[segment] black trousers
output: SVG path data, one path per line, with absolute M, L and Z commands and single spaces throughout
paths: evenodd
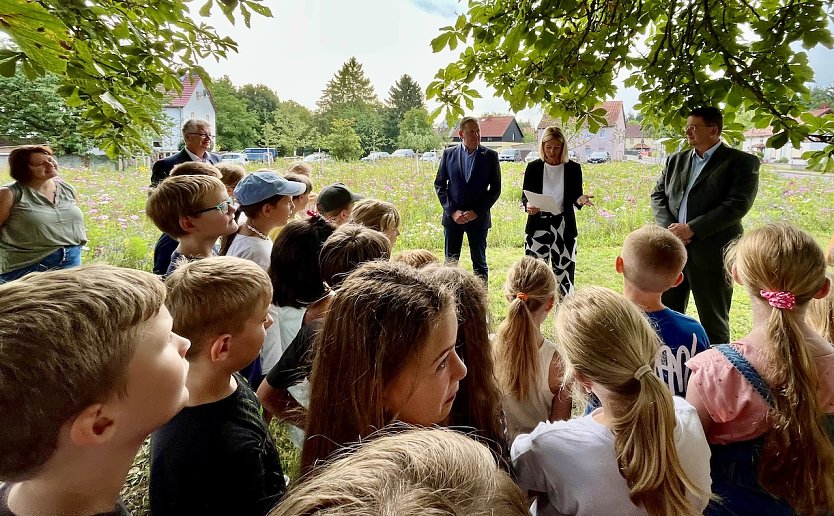
M 684 279 L 681 284 L 665 292 L 662 297 L 662 302 L 671 309 L 685 313 L 689 300 L 690 290 L 693 295 L 700 322 L 704 326 L 711 345 L 726 343 L 730 342 L 729 319 L 729 314 L 732 298 L 732 285 L 723 268 L 709 270 L 696 267 L 689 260 L 684 269 Z

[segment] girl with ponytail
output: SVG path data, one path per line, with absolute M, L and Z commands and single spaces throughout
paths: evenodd
M 745 234 L 726 253 L 726 267 L 736 282 L 745 286 L 751 299 L 753 327 L 749 334 L 730 345 L 720 346 L 693 357 L 686 364 L 692 371 L 686 397 L 697 409 L 712 449 L 713 491 L 722 499 L 710 506 L 708 514 L 816 514 L 834 510 L 834 447 L 830 441 L 834 411 L 834 347 L 806 322 L 806 310 L 811 300 L 825 298 L 831 283 L 826 277 L 824 253 L 810 235 L 787 224 L 767 225 Z
M 498 328 L 494 349 L 496 373 L 502 394 L 508 434 L 510 442 L 519 434 L 531 432 L 538 423 L 550 420 L 566 420 L 570 417 L 572 401 L 567 388 L 562 385 L 563 369 L 555 345 L 544 337 L 541 326 L 557 302 L 558 297 L 556 276 L 545 262 L 531 257 L 524 257 L 510 268 L 504 287 L 505 295 L 509 305 L 507 316 Z
M 539 495 L 537 514 L 683 515 L 700 514 L 707 505 L 710 489 L 708 459 L 709 450 L 696 410 L 683 399 L 672 395 L 667 386 L 653 371 L 659 340 L 649 321 L 638 307 L 621 295 L 603 287 L 589 287 L 567 297 L 556 313 L 556 335 L 557 349 L 565 365 L 565 379 L 574 381 L 576 397 L 592 392 L 599 398 L 602 406 L 588 415 L 568 421 L 541 423 L 531 434 L 518 436 L 511 452 L 520 487 Z

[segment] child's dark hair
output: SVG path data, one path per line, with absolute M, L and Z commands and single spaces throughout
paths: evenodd
M 292 221 L 285 226 L 276 238 L 271 255 L 269 274 L 273 287 L 272 305 L 300 308 L 322 297 L 326 290 L 319 267 L 318 258 L 324 243 L 335 230 L 334 226 L 321 217 L 315 216 L 309 219 Z
M 319 255 L 319 264 L 323 280 L 332 288 L 338 288 L 346 276 L 362 263 L 380 259 L 388 259 L 390 254 L 390 242 L 382 233 L 357 224 L 345 224 L 334 231 L 324 244 Z

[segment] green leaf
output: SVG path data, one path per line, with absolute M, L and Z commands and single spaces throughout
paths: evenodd
M 199 12 L 200 16 L 204 17 L 208 17 L 210 15 L 212 7 L 213 7 L 213 0 L 207 0 L 207 2 L 200 8 Z

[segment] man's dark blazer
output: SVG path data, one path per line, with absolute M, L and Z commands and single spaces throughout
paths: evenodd
M 581 165 L 573 161 L 568 161 L 564 166 L 564 189 L 563 214 L 565 221 L 565 239 L 575 239 L 578 233 L 575 216 L 574 208 L 581 209 L 581 205 L 576 204 L 577 200 L 583 193 Z M 528 164 L 524 174 L 522 190 L 522 203 L 526 210 L 528 200 L 527 200 L 524 190 L 536 193 L 542 193 L 543 188 L 544 160 L 536 159 Z M 528 215 L 524 233 L 532 235 L 534 231 L 549 229 L 549 222 L 541 225 L 542 218 L 540 214 Z
M 687 222 L 694 234 L 688 247 L 689 258 L 696 267 L 707 270 L 723 268 L 723 251 L 727 244 L 743 233 L 742 220 L 752 206 L 757 193 L 759 177 L 759 161 L 756 156 L 731 148 L 722 143 L 714 152 L 691 188 L 687 203 Z M 661 176 L 651 195 L 651 203 L 655 219 L 658 225 L 665 227 L 678 222 L 678 216 L 691 169 L 692 149 L 669 156 Z
M 187 151 L 184 149 L 178 153 L 155 162 L 152 167 L 151 186 L 154 186 L 167 177 L 175 166 L 182 163 L 188 162 L 192 160 Z M 221 161 L 220 155 L 214 153 L 208 152 L 207 162 L 211 164 L 215 164 Z
M 466 182 L 464 173 L 465 161 L 462 157 L 461 144 L 445 149 L 442 155 L 434 185 L 443 210 L 442 225 L 447 226 L 456 226 L 451 216 L 456 210 L 473 211 L 478 215 L 476 219 L 468 223 L 468 225 L 481 225 L 485 228 L 491 227 L 490 209 L 501 195 L 501 181 L 500 168 L 497 151 L 478 145 L 469 183 Z

